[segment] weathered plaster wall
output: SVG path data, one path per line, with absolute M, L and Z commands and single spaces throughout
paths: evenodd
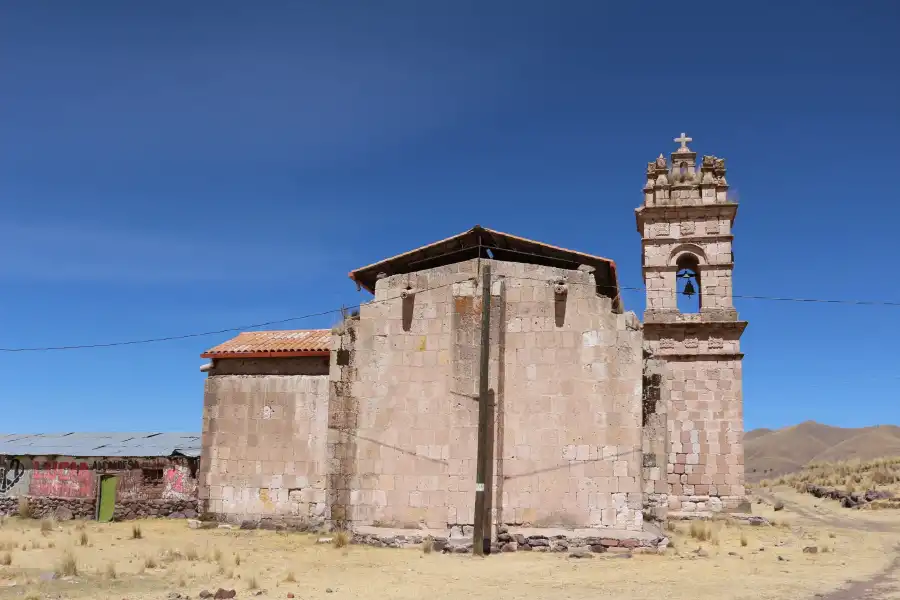
M 328 379 L 326 375 L 314 374 L 322 371 L 322 357 L 294 361 L 293 367 L 284 363 L 275 365 L 279 374 L 266 376 L 257 361 L 245 361 L 243 365 L 231 365 L 224 372 L 253 372 L 258 374 L 221 374 L 220 365 L 229 361 L 217 361 L 216 371 L 206 381 L 204 401 L 202 439 L 204 459 L 201 463 L 201 479 L 200 498 L 208 510 L 238 518 L 256 518 L 267 515 L 288 515 L 303 519 L 321 519 L 326 517 L 326 436 L 328 409 Z
M 592 273 L 517 263 L 491 261 L 495 281 L 492 287 L 491 384 L 496 404 L 494 511 L 497 521 L 538 525 L 570 525 L 640 529 L 642 503 L 641 478 L 641 332 L 635 315 L 614 315 L 609 299 L 598 295 Z M 349 520 L 359 523 L 423 524 L 432 527 L 473 523 L 476 464 L 477 373 L 481 312 L 480 278 L 476 281 L 478 260 L 383 279 L 376 286 L 376 302 L 361 307 L 350 386 L 356 411 L 355 456 Z M 566 277 L 569 293 L 555 296 L 553 284 Z M 404 300 L 399 295 L 408 287 L 416 291 Z M 337 374 L 332 366 L 333 381 L 348 374 Z
M 667 515 L 669 488 L 667 477 L 667 470 L 669 448 L 668 437 L 668 412 L 670 404 L 670 382 L 668 378 L 668 367 L 666 361 L 650 358 L 644 359 L 642 442 L 642 472 L 644 513 L 654 519 L 664 519 Z

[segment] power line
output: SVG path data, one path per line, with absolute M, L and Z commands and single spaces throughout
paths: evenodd
M 242 326 L 178 335 L 103 343 L 34 347 L 0 348 L 1 353 L 16 353 L 92 349 L 147 344 L 203 337 L 227 333 L 239 332 L 264 327 L 283 324 L 331 314 L 339 314 L 347 310 L 359 309 L 363 304 L 351 305 L 353 306 L 332 309 L 314 313 Z M 802 298 L 731 294 L 732 298 L 788 302 L 834 304 L 856 306 L 881 306 L 900 307 L 900 301 L 840 299 Z M 465 281 L 474 281 L 474 278 L 416 290 L 419 293 L 441 288 Z M 508 279 L 516 279 L 548 282 L 547 278 L 533 278 L 521 276 L 502 276 Z M 364 304 L 369 305 L 396 300 L 401 297 L 399 295 L 379 300 L 372 300 Z M 646 291 L 645 287 L 618 286 L 620 290 L 635 291 Z M 584 285 L 594 287 L 597 285 L 570 281 L 569 285 Z M 717 295 L 704 294 L 708 297 Z

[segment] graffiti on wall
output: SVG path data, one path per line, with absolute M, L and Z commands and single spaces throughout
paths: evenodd
M 94 496 L 94 474 L 87 462 L 67 461 L 48 461 L 42 462 L 34 461 L 31 482 L 29 492 L 32 495 L 49 496 L 71 498 L 85 498 Z
M 197 485 L 196 480 L 190 477 L 190 473 L 188 468 L 184 466 L 178 466 L 165 469 L 164 478 L 165 485 L 163 493 L 163 498 L 174 499 L 180 499 L 190 497 L 195 493 Z
M 25 467 L 18 458 L 13 458 L 0 462 L 0 493 L 5 493 L 11 490 L 25 475 Z

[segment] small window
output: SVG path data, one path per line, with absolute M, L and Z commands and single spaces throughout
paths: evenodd
M 162 483 L 163 479 L 163 470 L 154 468 L 146 468 L 142 470 L 143 480 L 145 484 Z

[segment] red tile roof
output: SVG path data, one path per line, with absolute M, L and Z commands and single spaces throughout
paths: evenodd
M 202 358 L 248 358 L 271 357 L 310 356 L 329 356 L 331 344 L 331 330 L 327 329 L 310 330 L 254 331 L 241 333 L 236 337 L 210 349 L 201 355 Z

